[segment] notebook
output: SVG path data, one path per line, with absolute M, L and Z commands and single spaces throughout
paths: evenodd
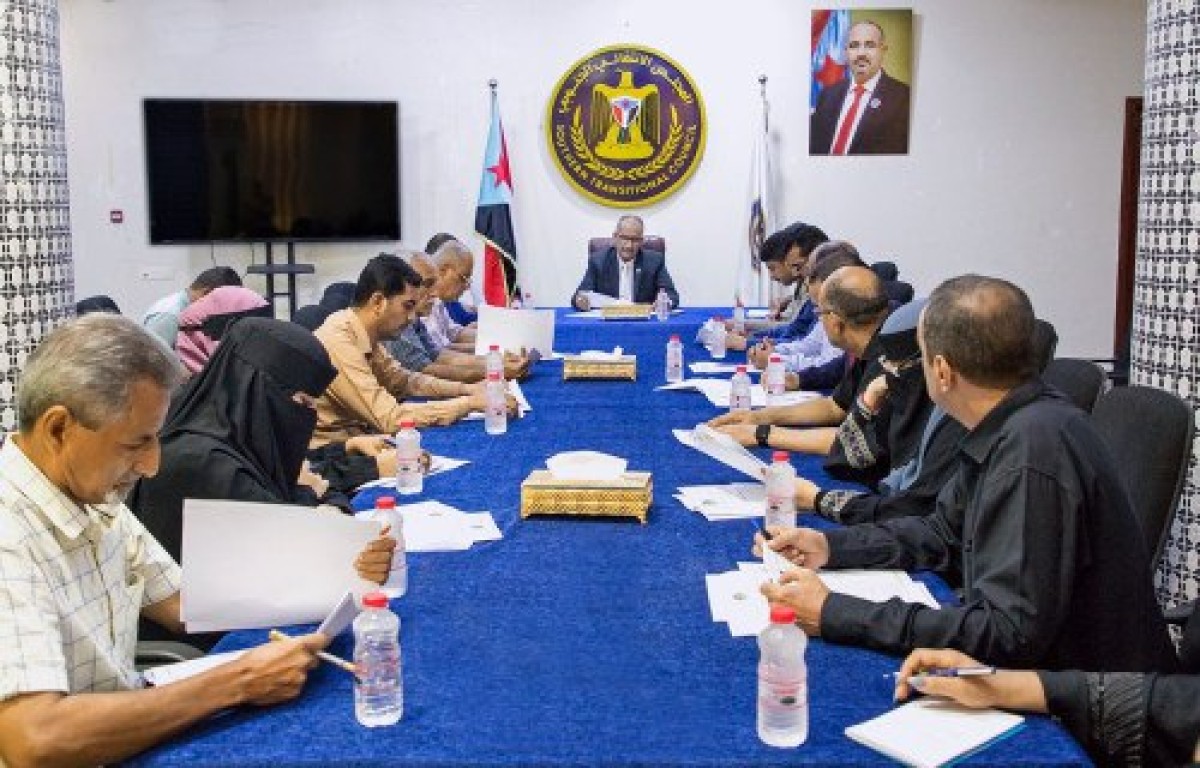
M 926 698 L 896 708 L 878 717 L 845 729 L 846 736 L 895 760 L 919 768 L 937 768 L 980 750 L 1000 739 L 1015 733 L 1023 725 L 1023 716 L 989 709 L 981 710 L 969 709 L 944 699 Z

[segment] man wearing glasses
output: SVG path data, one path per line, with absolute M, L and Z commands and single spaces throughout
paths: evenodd
M 572 300 L 573 306 L 582 311 L 590 310 L 591 303 L 585 292 L 603 294 L 626 303 L 650 304 L 654 302 L 660 290 L 665 291 L 673 308 L 679 305 L 679 297 L 665 263 L 664 252 L 643 248 L 643 221 L 639 216 L 625 215 L 619 219 L 613 234 L 614 245 L 602 253 L 589 255 L 587 270 Z
M 425 326 L 433 340 L 439 349 L 447 348 L 473 353 L 476 329 L 472 326 L 463 326 L 454 321 L 450 315 L 445 303 L 456 301 L 470 286 L 473 273 L 474 256 L 466 246 L 454 239 L 442 244 L 435 252 L 432 259 L 437 271 L 437 280 L 431 289 L 435 298 Z

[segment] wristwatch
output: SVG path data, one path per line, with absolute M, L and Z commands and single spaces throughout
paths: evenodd
M 769 447 L 769 439 L 772 425 L 768 424 L 757 425 L 755 432 L 756 443 L 760 447 Z

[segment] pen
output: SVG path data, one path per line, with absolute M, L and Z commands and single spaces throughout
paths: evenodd
M 994 675 L 998 671 L 997 667 L 988 665 L 973 666 L 952 668 L 937 668 L 921 671 L 908 679 L 924 677 L 942 677 L 946 678 L 963 677 L 977 677 Z M 887 673 L 896 679 L 900 676 L 899 672 Z
M 323 651 L 318 651 L 315 655 L 320 659 L 339 667 L 344 670 L 358 677 L 357 667 L 352 663 L 327 652 Z M 290 637 L 276 629 L 272 629 L 269 633 L 269 640 L 276 641 L 290 639 Z
M 756 521 L 755 520 L 754 524 L 758 532 L 763 536 L 764 540 L 769 541 L 773 538 L 773 534 Z

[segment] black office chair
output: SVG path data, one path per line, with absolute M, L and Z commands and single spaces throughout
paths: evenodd
M 1066 358 L 1055 358 L 1049 362 L 1042 374 L 1043 381 L 1059 390 L 1084 411 L 1091 413 L 1107 381 L 1107 376 L 1104 370 L 1089 360 Z
M 1153 556 L 1152 563 L 1157 568 L 1189 466 L 1194 429 L 1192 408 L 1184 401 L 1170 392 L 1143 386 L 1113 388 L 1098 399 L 1092 412 L 1092 422 L 1111 449 Z

